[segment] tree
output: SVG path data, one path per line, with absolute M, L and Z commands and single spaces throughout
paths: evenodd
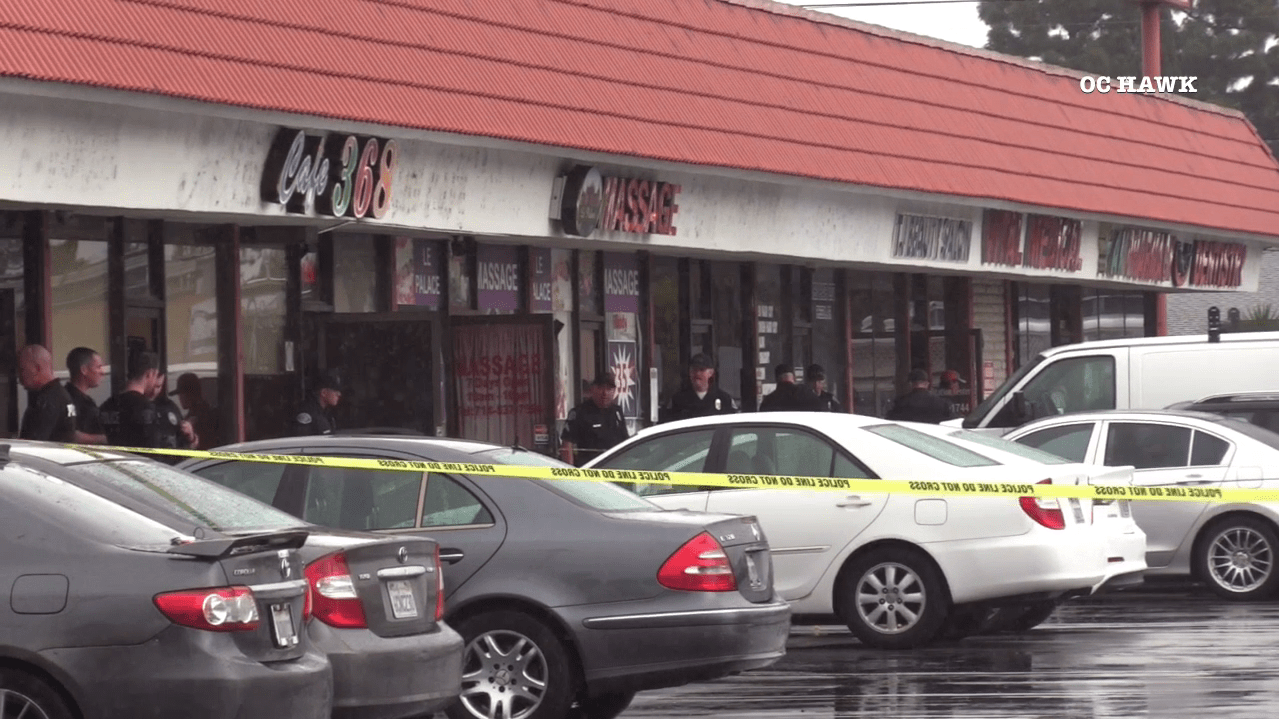
M 1279 156 L 1279 41 L 1279 13 L 1274 0 L 1199 0 L 1189 15 L 1161 9 L 1162 75 L 1197 76 L 1196 92 L 1190 98 L 1239 110 L 1250 120 L 1273 153 Z M 979 4 L 979 17 L 990 26 L 987 49 L 1107 77 L 1141 76 L 1141 7 L 1131 0 L 985 0 Z

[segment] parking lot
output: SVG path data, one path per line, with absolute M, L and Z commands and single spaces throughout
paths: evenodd
M 1279 709 L 1279 664 L 1274 661 L 1274 638 L 1279 631 L 1279 604 L 1225 604 L 1203 591 L 1177 587 L 1158 587 L 1068 605 L 1042 626 L 1022 636 L 977 637 L 914 651 L 884 652 L 865 649 L 841 627 L 796 627 L 785 658 L 772 668 L 714 682 L 640 694 L 623 717 L 674 718 L 713 716 L 739 719 L 773 717 L 978 717 L 982 718 L 1153 717 L 1273 717 Z

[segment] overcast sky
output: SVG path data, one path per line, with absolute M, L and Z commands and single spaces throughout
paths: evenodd
M 883 26 L 976 47 L 984 47 L 988 28 L 977 16 L 977 3 L 973 2 L 943 3 L 930 6 L 923 4 L 853 8 L 810 8 L 821 12 L 825 12 L 859 21 Z M 779 0 L 785 3 L 795 5 L 815 5 L 840 0 Z

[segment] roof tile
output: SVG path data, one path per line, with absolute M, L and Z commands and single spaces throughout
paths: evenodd
M 1279 219 L 1279 167 L 1247 121 L 1235 113 L 1168 98 L 1081 93 L 1078 74 L 875 29 L 757 0 L 522 0 L 510 3 L 453 0 L 45 0 L 0 6 L 0 75 L 152 93 L 238 106 L 688 163 L 1012 202 L 1270 235 Z

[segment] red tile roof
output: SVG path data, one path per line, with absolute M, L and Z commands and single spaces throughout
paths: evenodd
M 1125 216 L 1265 235 L 1279 235 L 1279 167 L 1249 123 L 1236 113 L 1174 99 L 1081 92 L 1075 73 L 861 25 L 760 0 L 72 0 L 40 0 L 0 5 L 0 75 L 102 87 L 262 109 L 704 165 Z

